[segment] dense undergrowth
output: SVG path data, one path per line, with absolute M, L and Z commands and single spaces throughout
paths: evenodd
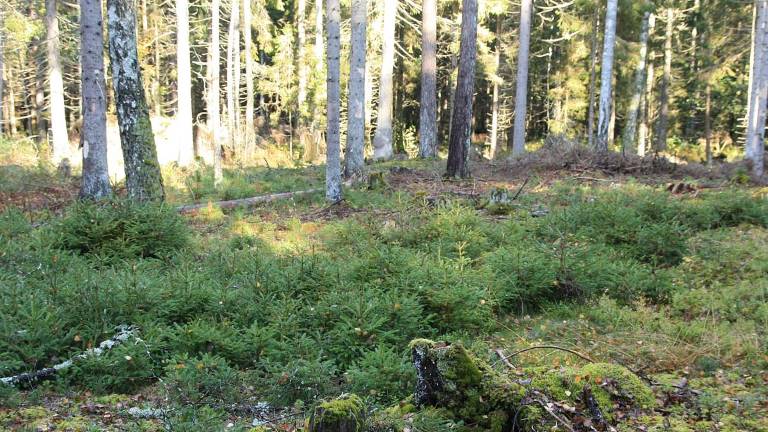
M 5 376 L 49 366 L 108 339 L 120 323 L 140 327 L 140 340 L 121 345 L 102 356 L 78 362 L 50 386 L 61 391 L 84 388 L 97 394 L 131 393 L 160 380 L 171 402 L 191 409 L 178 412 L 179 431 L 222 421 L 223 407 L 244 399 L 269 401 L 276 406 L 305 405 L 346 390 L 356 392 L 376 406 L 394 403 L 411 393 L 415 374 L 408 362 L 407 342 L 416 337 L 463 341 L 483 355 L 492 335 L 505 334 L 526 316 L 542 310 L 557 317 L 555 323 L 519 329 L 530 341 L 556 334 L 587 344 L 576 330 L 582 325 L 608 334 L 613 329 L 635 330 L 637 335 L 664 334 L 689 350 L 686 360 L 666 358 L 664 348 L 641 354 L 660 371 L 688 365 L 711 373 L 728 364 L 755 370 L 768 366 L 766 338 L 758 329 L 768 327 L 768 261 L 752 257 L 767 242 L 768 201 L 735 188 L 680 198 L 639 184 L 603 190 L 563 182 L 544 193 L 524 195 L 506 218 L 493 218 L 461 202 L 442 202 L 436 208 L 421 197 L 387 191 L 350 193 L 351 204 L 370 209 L 348 218 L 323 222 L 313 215 L 297 218 L 281 204 L 257 214 L 238 212 L 228 215 L 212 209 L 186 220 L 169 208 L 131 205 L 118 201 L 100 205 L 80 204 L 70 207 L 64 216 L 43 220 L 13 209 L 0 213 L 0 375 Z M 18 403 L 18 394 L 8 389 L 0 389 L 3 405 Z M 544 217 L 532 217 L 530 208 L 548 208 Z M 580 325 L 559 326 L 560 317 Z M 602 352 L 605 359 L 617 358 L 616 352 Z M 713 334 L 722 342 L 712 349 Z

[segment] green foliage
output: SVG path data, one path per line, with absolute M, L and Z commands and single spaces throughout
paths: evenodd
M 166 369 L 165 386 L 171 402 L 180 406 L 198 406 L 202 405 L 219 406 L 238 402 L 240 387 L 239 374 L 229 366 L 225 359 L 214 355 L 204 354 L 200 356 L 190 357 L 186 353 L 169 359 Z
M 154 204 L 140 204 L 127 201 L 111 201 L 103 203 L 82 202 L 73 206 L 67 214 L 50 233 L 54 245 L 60 248 L 86 255 L 91 255 L 106 262 L 111 262 L 121 259 L 144 258 L 166 258 L 188 244 L 189 232 L 183 219 L 169 206 Z
M 412 392 L 415 384 L 415 374 L 408 358 L 385 346 L 379 346 L 374 350 L 366 352 L 359 361 L 354 364 L 347 372 L 347 376 L 351 389 L 358 394 L 365 395 L 381 404 L 390 404 L 402 399 Z

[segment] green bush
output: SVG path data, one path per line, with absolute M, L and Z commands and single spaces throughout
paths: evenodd
M 413 390 L 415 383 L 415 371 L 407 357 L 400 354 L 393 349 L 385 346 L 378 346 L 374 350 L 366 352 L 347 372 L 347 378 L 352 391 L 361 395 L 367 395 L 371 399 L 383 405 L 391 404 L 408 396 Z
M 165 378 L 164 383 L 171 403 L 178 406 L 210 406 L 219 407 L 238 402 L 242 388 L 241 382 L 238 372 L 230 367 L 226 360 L 218 356 L 207 354 L 191 357 L 186 354 L 181 354 L 170 359 L 165 369 Z
M 71 207 L 66 216 L 49 231 L 55 247 L 97 257 L 107 262 L 113 262 L 120 259 L 147 258 L 166 258 L 178 250 L 186 246 L 190 237 L 188 229 L 183 219 L 170 207 L 164 205 L 136 203 L 116 200 L 102 203 L 80 202 Z

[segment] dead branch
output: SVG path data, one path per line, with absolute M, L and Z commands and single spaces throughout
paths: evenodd
M 105 352 L 135 336 L 138 330 L 135 326 L 122 325 L 117 327 L 117 333 L 111 338 L 101 342 L 98 347 L 89 349 L 84 352 L 56 365 L 33 372 L 28 372 L 9 377 L 0 378 L 0 382 L 7 385 L 31 387 L 42 381 L 53 378 L 59 371 L 71 367 L 76 361 L 92 357 L 99 357 Z
M 264 203 L 293 198 L 301 196 L 311 195 L 323 191 L 324 190 L 319 188 L 301 191 L 277 193 L 241 199 L 222 201 L 184 205 L 176 208 L 179 213 L 193 213 L 210 205 L 216 206 L 222 209 L 230 209 L 242 207 L 249 207 Z

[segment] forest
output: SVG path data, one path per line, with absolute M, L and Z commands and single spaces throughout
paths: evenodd
M 765 134 L 768 110 L 768 0 L 0 0 L 0 431 L 483 432 L 564 431 L 768 432 L 768 187 Z

